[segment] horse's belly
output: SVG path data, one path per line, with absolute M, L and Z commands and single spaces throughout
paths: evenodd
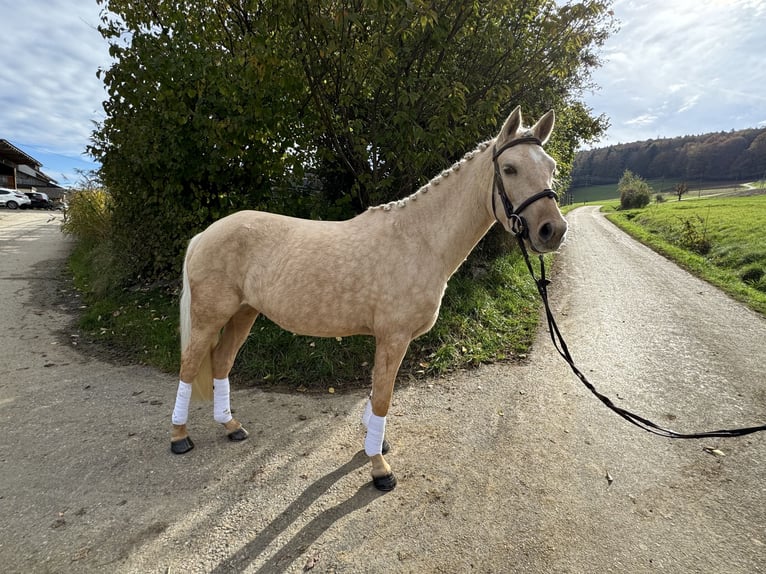
M 282 300 L 278 304 L 266 305 L 259 311 L 282 328 L 295 334 L 322 337 L 340 337 L 361 334 L 371 334 L 372 330 L 370 325 L 368 309 L 358 305 L 347 305 L 338 300 L 324 302 L 322 297 L 299 296 L 290 300 Z
M 327 317 L 309 316 L 295 316 L 291 314 L 269 313 L 262 313 L 269 319 L 282 328 L 290 332 L 300 335 L 319 337 L 342 337 L 354 335 L 372 334 L 370 328 L 360 323 L 351 321 L 337 321 Z

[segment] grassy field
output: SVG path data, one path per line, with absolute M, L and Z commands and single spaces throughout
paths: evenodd
M 642 210 L 617 211 L 607 214 L 609 219 L 641 241 L 696 275 L 717 286 L 760 313 L 766 314 L 766 194 L 746 196 L 730 196 L 728 190 L 715 190 L 700 194 L 700 198 L 686 197 L 681 201 L 670 201 L 658 204 L 654 203 Z
M 566 194 L 572 198 L 574 204 L 579 205 L 596 201 L 605 201 L 619 198 L 618 185 L 614 183 L 610 184 L 588 186 L 571 189 Z M 689 191 L 685 198 L 698 197 L 721 194 L 734 194 L 742 191 L 743 187 L 739 182 L 706 182 L 700 183 L 688 182 Z M 681 180 L 663 179 L 646 180 L 653 190 L 652 195 L 660 193 L 667 199 L 675 198 L 673 188 Z

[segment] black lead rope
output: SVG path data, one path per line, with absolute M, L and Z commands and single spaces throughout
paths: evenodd
M 695 433 L 680 433 L 660 426 L 653 422 L 614 404 L 611 399 L 599 392 L 580 370 L 576 366 L 556 323 L 548 302 L 547 287 L 550 282 L 546 279 L 543 256 L 539 255 L 540 267 L 540 279 L 536 277 L 522 237 L 519 233 L 517 238 L 527 266 L 544 304 L 548 328 L 554 347 L 569 365 L 571 369 L 585 386 L 589 390 L 605 405 L 611 410 L 632 424 L 646 431 L 663 437 L 679 439 L 694 439 L 718 437 L 728 438 L 742 436 L 766 430 L 766 425 L 732 429 L 727 429 Z
M 695 433 L 680 433 L 660 426 L 653 422 L 614 404 L 612 400 L 598 391 L 595 387 L 577 367 L 557 326 L 548 301 L 547 288 L 549 282 L 545 276 L 544 258 L 540 255 L 540 279 L 535 275 L 524 241 L 529 235 L 528 224 L 520 213 L 533 202 L 546 197 L 557 199 L 557 195 L 551 189 L 546 189 L 530 197 L 515 209 L 505 191 L 498 161 L 499 156 L 509 148 L 522 144 L 543 145 L 537 137 L 525 136 L 506 143 L 498 149 L 493 147 L 494 179 L 494 187 L 492 199 L 492 208 L 496 218 L 499 222 L 495 205 L 495 191 L 500 197 L 510 229 L 517 238 L 528 269 L 544 304 L 549 332 L 554 346 L 586 388 L 600 400 L 608 408 L 632 424 L 650 433 L 668 438 L 685 439 L 694 439 L 720 437 L 726 438 L 742 436 L 766 430 L 766 425 Z

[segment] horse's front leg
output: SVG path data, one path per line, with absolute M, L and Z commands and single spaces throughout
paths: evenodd
M 384 452 L 386 418 L 391 403 L 395 379 L 404 356 L 410 342 L 410 338 L 378 338 L 376 342 L 376 351 L 373 375 L 372 394 L 366 408 L 363 421 L 368 430 L 365 439 L 365 452 L 371 458 L 373 485 L 381 491 L 388 491 L 393 490 L 397 483 L 395 476 L 383 456 Z

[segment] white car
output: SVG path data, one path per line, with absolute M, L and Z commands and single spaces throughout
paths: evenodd
M 0 206 L 4 206 L 8 209 L 13 209 L 29 207 L 31 205 L 31 201 L 27 196 L 22 193 L 12 189 L 0 187 Z

